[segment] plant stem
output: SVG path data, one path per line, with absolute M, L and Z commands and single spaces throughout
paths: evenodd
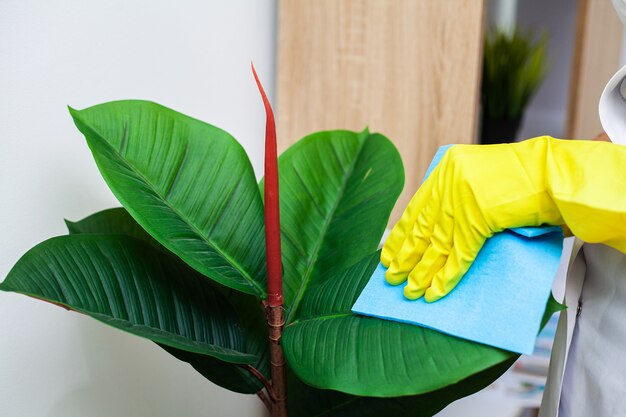
M 282 347 L 280 341 L 284 324 L 283 292 L 282 287 L 282 269 L 278 173 L 276 134 L 275 120 L 271 106 L 254 68 L 252 64 L 252 71 L 263 101 L 266 113 L 264 202 L 265 210 L 265 226 L 268 298 L 266 314 L 269 328 L 270 357 L 271 371 L 271 389 L 270 393 L 272 404 L 271 417 L 287 417 L 286 394 L 285 361 Z
M 259 397 L 266 407 L 268 411 L 272 412 L 272 403 L 263 390 L 261 390 L 257 392 L 257 396 Z
M 251 365 L 250 364 L 246 364 L 244 365 L 240 365 L 249 372 L 256 378 L 261 382 L 270 395 L 272 394 L 272 387 L 271 382 L 267 380 L 267 379 L 261 372 Z
M 276 132 L 274 115 L 271 106 L 254 68 L 252 65 L 252 70 L 264 104 L 266 115 L 265 151 L 264 178 L 264 204 L 266 251 L 268 302 L 271 307 L 282 307 L 283 303 L 281 246 L 280 233 L 280 219 L 278 174 Z
M 273 402 L 272 417 L 287 417 L 285 363 L 283 350 L 280 341 L 284 324 L 284 311 L 283 306 L 268 306 L 268 316 L 270 351 L 271 377 Z

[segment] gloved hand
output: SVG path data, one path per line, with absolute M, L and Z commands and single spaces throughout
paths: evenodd
M 416 299 L 424 295 L 426 301 L 431 302 L 439 299 L 451 291 L 469 268 L 487 238 L 507 228 L 546 225 L 567 225 L 575 235 L 587 242 L 604 243 L 626 253 L 626 147 L 602 142 L 560 140 L 544 136 L 519 143 L 496 145 L 458 145 L 451 147 L 412 199 L 400 220 L 394 227 L 383 248 L 380 261 L 388 268 L 386 279 L 390 284 L 397 285 L 409 279 L 403 294 L 410 299 Z

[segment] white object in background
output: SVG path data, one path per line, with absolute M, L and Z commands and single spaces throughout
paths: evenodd
M 613 5 L 620 19 L 625 26 L 626 24 L 626 0 L 612 0 Z
M 621 144 L 626 146 L 626 67 L 625 66 L 615 73 L 606 86 L 601 96 L 599 103 L 599 114 L 601 123 L 603 128 L 613 143 Z
M 262 174 L 265 113 L 249 67 L 252 59 L 269 92 L 273 97 L 275 0 L 232 0 L 227 2 L 190 0 L 83 1 L 79 0 L 0 0 L 0 178 L 2 238 L 0 242 L 0 281 L 27 249 L 52 236 L 67 233 L 62 218 L 77 220 L 99 210 L 119 205 L 101 178 L 82 135 L 75 128 L 65 106 L 80 108 L 115 99 L 138 98 L 153 100 L 227 130 L 247 149 L 258 177 Z M 205 380 L 190 366 L 173 358 L 153 343 L 109 327 L 87 317 L 18 294 L 0 293 L 0 417 L 97 417 L 120 416 L 147 417 L 264 416 L 264 411 L 257 397 L 229 392 Z
M 518 0 L 490 0 L 489 5 L 489 15 L 493 17 L 492 22 L 497 29 L 510 35 L 512 35 L 516 26 Z

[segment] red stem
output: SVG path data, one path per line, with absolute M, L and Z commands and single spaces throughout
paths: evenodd
M 265 159 L 264 192 L 265 216 L 266 256 L 268 280 L 268 302 L 271 307 L 283 306 L 282 275 L 280 229 L 279 197 L 277 156 L 276 131 L 274 115 L 270 104 L 253 65 L 252 70 L 258 87 L 262 97 L 266 112 Z
M 265 180 L 264 189 L 266 256 L 268 280 L 268 299 L 266 311 L 269 331 L 271 378 L 270 400 L 272 417 L 287 417 L 286 377 L 284 355 L 281 344 L 281 339 L 284 322 L 280 228 L 278 172 L 275 120 L 272 109 L 254 68 L 252 64 L 252 70 L 264 103 L 266 114 L 265 161 Z

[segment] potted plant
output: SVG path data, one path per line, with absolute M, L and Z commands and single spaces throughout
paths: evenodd
M 25 294 L 91 317 L 119 329 L 153 341 L 177 359 L 186 362 L 210 381 L 235 392 L 258 395 L 273 416 L 421 416 L 431 416 L 453 401 L 485 387 L 506 370 L 519 355 L 452 337 L 425 328 L 356 315 L 349 310 L 379 262 L 377 247 L 404 179 L 401 158 L 392 143 L 382 135 L 368 132 L 328 131 L 311 134 L 293 145 L 276 160 L 273 113 L 263 93 L 268 118 L 266 144 L 266 178 L 257 183 L 250 163 L 241 145 L 225 131 L 152 102 L 131 100 L 106 103 L 82 110 L 69 109 L 77 127 L 84 135 L 100 171 L 123 207 L 105 210 L 76 222 L 67 222 L 69 235 L 54 237 L 32 248 L 13 267 L 0 289 Z M 546 318 L 559 306 L 551 300 L 546 310 Z
M 541 84 L 546 74 L 546 38 L 544 34 L 535 41 L 531 32 L 522 32 L 518 29 L 511 32 L 495 29 L 487 32 L 485 39 L 481 93 L 482 118 L 480 139 L 483 144 L 503 143 L 515 141 L 527 104 Z

